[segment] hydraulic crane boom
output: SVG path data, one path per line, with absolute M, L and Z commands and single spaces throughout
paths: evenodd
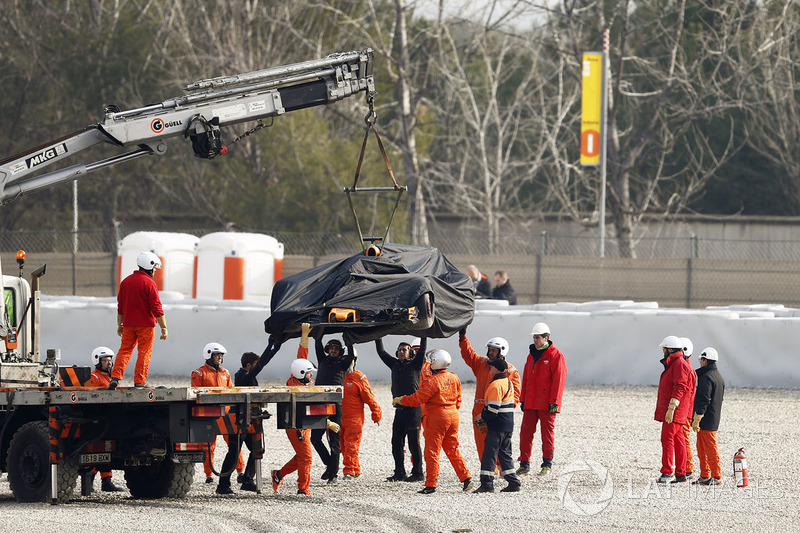
M 6 203 L 23 194 L 75 179 L 93 171 L 141 156 L 166 153 L 166 138 L 182 135 L 191 138 L 194 152 L 199 157 L 210 159 L 227 152 L 220 139 L 220 127 L 273 117 L 295 110 L 332 103 L 362 92 L 370 99 L 374 97 L 373 54 L 371 49 L 360 51 L 332 54 L 325 58 L 240 74 L 197 81 L 183 88 L 187 94 L 145 107 L 123 111 L 115 106 L 106 106 L 103 121 L 81 130 L 0 161 L 0 203 Z M 131 150 L 103 160 L 78 164 L 42 174 L 42 169 L 101 143 L 108 144 Z

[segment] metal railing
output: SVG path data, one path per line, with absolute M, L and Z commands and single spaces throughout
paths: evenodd
M 466 230 L 457 234 L 431 240 L 458 268 L 465 270 L 467 265 L 475 264 L 491 278 L 495 270 L 506 270 L 519 296 L 519 303 L 621 299 L 658 302 L 663 306 L 690 307 L 755 303 L 777 303 L 800 308 L 800 241 L 702 239 L 695 237 L 638 239 L 636 259 L 620 258 L 615 240 L 606 241 L 606 258 L 596 258 L 597 240 L 589 237 L 565 237 L 542 232 L 533 235 L 507 234 L 496 247 L 498 253 L 488 253 L 488 246 Z M 42 282 L 46 293 L 94 296 L 114 296 L 117 283 L 117 245 L 126 230 L 109 229 L 77 232 L 78 252 L 73 254 L 74 233 L 70 231 L 25 231 L 0 233 L 0 251 L 6 276 L 18 273 L 13 256 L 18 249 L 25 249 L 28 257 L 27 273 L 44 263 L 48 263 L 47 278 Z M 284 276 L 335 258 L 347 256 L 360 250 L 357 233 L 301 233 L 264 230 L 284 244 Z M 195 230 L 181 231 L 199 236 L 219 229 Z

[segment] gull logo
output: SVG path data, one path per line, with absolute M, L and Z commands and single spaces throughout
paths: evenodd
M 613 481 L 606 468 L 598 462 L 590 460 L 579 460 L 568 465 L 558 479 L 557 495 L 564 508 L 576 515 L 585 516 L 595 515 L 601 512 L 610 504 L 614 491 Z M 576 485 L 571 483 L 576 472 L 593 472 L 602 484 L 601 492 L 588 501 L 576 501 L 573 497 L 570 489 Z
M 152 120 L 150 125 L 151 129 L 154 133 L 160 133 L 164 130 L 165 126 L 165 125 L 164 121 L 160 118 L 156 118 Z

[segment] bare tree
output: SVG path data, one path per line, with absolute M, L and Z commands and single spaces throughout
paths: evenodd
M 488 251 L 496 254 L 501 238 L 501 222 L 513 213 L 519 213 L 530 198 L 530 191 L 524 192 L 542 167 L 547 145 L 541 128 L 542 114 L 538 106 L 543 96 L 544 81 L 539 66 L 540 49 L 537 43 L 492 30 L 490 18 L 480 25 L 471 22 L 451 23 L 443 27 L 437 53 L 437 73 L 442 81 L 432 112 L 436 119 L 438 132 L 429 167 L 432 207 L 445 211 L 454 211 L 483 221 L 488 237 Z
M 660 2 L 599 1 L 593 9 L 581 8 L 577 2 L 564 0 L 559 8 L 549 13 L 546 32 L 559 58 L 559 68 L 567 69 L 577 85 L 582 52 L 599 49 L 602 29 L 611 27 L 611 86 L 608 117 L 608 185 L 610 209 L 620 256 L 635 257 L 636 227 L 646 214 L 659 213 L 665 215 L 683 210 L 739 147 L 734 144 L 732 111 L 743 107 L 744 103 L 735 88 L 739 75 L 737 46 L 749 14 L 748 7 L 739 2 L 716 2 L 687 6 L 686 1 Z M 710 129 L 726 126 L 731 133 L 721 145 L 711 145 Z M 561 186 L 563 176 L 549 172 L 548 178 L 556 190 Z M 578 151 L 573 149 L 574 156 L 559 163 L 562 168 L 572 168 Z M 596 180 L 583 179 L 583 185 L 596 189 Z M 584 168 L 572 173 L 577 178 L 588 173 Z
M 800 82 L 797 78 L 800 53 L 800 18 L 796 2 L 791 0 L 765 1 L 758 11 L 751 29 L 752 34 L 750 50 L 753 68 L 752 74 L 741 78 L 750 104 L 746 108 L 748 119 L 746 123 L 750 145 L 770 161 L 784 170 L 783 174 L 776 177 L 782 181 L 781 187 L 792 200 L 796 211 L 800 213 L 800 153 L 797 148 L 800 143 Z

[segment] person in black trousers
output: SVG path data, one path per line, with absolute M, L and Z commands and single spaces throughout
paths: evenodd
M 424 480 L 422 465 L 422 456 L 419 438 L 419 433 L 422 416 L 420 407 L 409 407 L 397 404 L 392 427 L 392 453 L 395 464 L 394 474 L 385 480 L 392 482 L 399 481 L 415 482 Z M 424 354 L 426 350 L 426 338 L 421 338 L 419 348 L 415 351 L 410 344 L 403 342 L 399 344 L 394 357 L 384 350 L 382 339 L 375 340 L 377 352 L 382 361 L 391 369 L 391 387 L 392 397 L 408 396 L 415 393 L 419 388 L 420 374 L 424 361 Z M 404 461 L 404 447 L 407 439 L 412 461 L 412 473 L 407 478 Z
M 255 476 L 255 459 L 263 457 L 264 450 L 262 421 L 256 418 L 252 423 L 254 432 L 250 433 L 231 435 L 229 442 L 229 449 L 223 461 L 219 483 L 216 492 L 220 494 L 232 494 L 230 478 L 240 452 L 242 443 L 246 444 L 250 453 L 242 480 L 241 490 L 257 492 L 257 487 L 254 480 Z M 252 386 L 259 386 L 256 377 L 260 372 L 273 358 L 280 348 L 281 344 L 270 335 L 268 345 L 260 357 L 252 352 L 246 352 L 241 356 L 241 367 L 234 377 L 234 383 L 235 387 Z
M 345 352 L 339 339 L 331 339 L 323 346 L 322 335 L 315 336 L 315 350 L 317 358 L 317 377 L 315 381 L 315 385 L 343 386 L 346 373 L 352 362 L 354 352 L 353 347 L 348 345 Z M 322 480 L 327 480 L 329 485 L 337 483 L 340 463 L 340 449 L 339 434 L 325 429 L 311 429 L 311 442 L 327 469 L 322 475 Z M 337 405 L 335 414 L 328 419 L 341 426 L 341 406 Z M 327 433 L 329 449 L 322 440 Z

